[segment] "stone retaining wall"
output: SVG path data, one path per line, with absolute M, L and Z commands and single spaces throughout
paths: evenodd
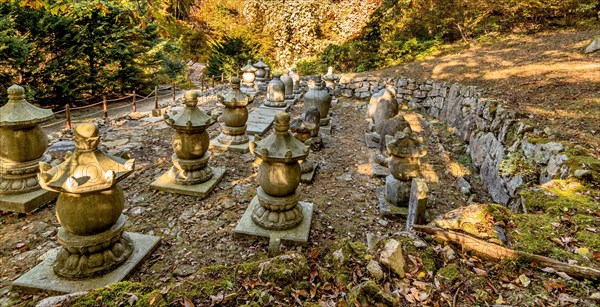
M 468 150 L 474 166 L 479 172 L 493 200 L 514 210 L 520 208 L 521 198 L 518 193 L 519 189 L 525 182 L 527 175 L 524 169 L 519 169 L 519 163 L 527 162 L 540 167 L 535 174 L 542 183 L 558 177 L 564 178 L 570 174 L 565 162 L 569 157 L 562 152 L 566 149 L 558 142 L 550 142 L 535 144 L 528 142 L 527 134 L 533 131 L 533 127 L 526 124 L 526 119 L 506 107 L 505 101 L 481 97 L 482 92 L 475 87 L 429 80 L 421 82 L 406 78 L 390 78 L 364 77 L 346 78 L 342 77 L 336 89 L 337 93 L 343 96 L 364 99 L 381 90 L 387 85 L 395 85 L 399 103 L 408 105 L 411 109 L 421 111 L 446 122 L 453 127 L 464 142 L 468 144 Z

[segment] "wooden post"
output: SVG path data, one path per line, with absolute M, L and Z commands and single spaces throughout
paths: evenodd
M 157 110 L 159 108 L 158 103 L 158 86 L 155 86 L 154 94 L 155 92 L 154 101 L 154 109 Z
M 108 119 L 107 102 L 106 96 L 103 96 L 103 109 L 104 113 L 103 116 L 106 123 Z
M 224 74 L 222 71 L 221 80 L 221 84 L 225 83 L 224 82 Z
M 133 111 L 134 113 L 137 112 L 136 99 L 136 93 L 137 92 L 133 91 Z
M 72 128 L 71 121 L 70 107 L 69 104 L 67 104 L 65 105 L 66 123 L 66 129 L 70 129 Z
M 213 88 L 215 87 L 215 80 L 214 76 L 211 76 L 212 89 Z
M 173 82 L 172 85 L 172 99 L 174 103 L 176 100 L 175 86 L 175 82 Z
M 202 76 L 201 79 L 201 85 L 200 90 L 203 91 L 204 89 L 204 76 Z

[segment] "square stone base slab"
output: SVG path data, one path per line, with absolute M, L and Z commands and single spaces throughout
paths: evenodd
M 241 144 L 233 145 L 235 144 L 224 144 L 220 142 L 216 138 L 210 141 L 210 148 L 216 149 L 222 151 L 227 151 L 234 152 L 245 153 L 249 152 L 249 142 L 248 142 Z
M 150 188 L 166 192 L 200 197 L 203 198 L 207 197 L 210 193 L 223 177 L 226 171 L 224 167 L 212 167 L 213 173 L 213 177 L 209 180 L 203 183 L 194 185 L 182 185 L 173 183 L 166 173 L 151 183 Z
M 39 190 L 27 193 L 22 194 L 8 195 L 0 195 L 0 211 L 14 212 L 21 213 L 28 213 L 45 205 L 49 203 L 55 199 L 59 194 L 57 193 L 48 191 L 43 189 L 39 189 Z
M 299 203 L 302 207 L 303 217 L 302 223 L 293 229 L 282 231 L 268 230 L 255 224 L 252 219 L 252 208 L 259 203 L 257 196 L 255 196 L 241 218 L 233 231 L 235 237 L 254 236 L 268 238 L 270 242 L 274 240 L 279 240 L 282 242 L 291 244 L 302 245 L 308 242 L 308 238 L 311 225 L 314 204 L 300 201 Z
M 384 217 L 393 218 L 397 218 L 399 217 L 406 218 L 408 214 L 408 207 L 399 207 L 388 202 L 385 196 L 385 187 L 381 187 L 376 189 L 377 195 L 378 205 L 380 213 L 380 216 Z
M 301 182 L 304 183 L 310 183 L 313 181 L 316 174 L 317 170 L 319 166 L 320 165 L 316 164 L 315 165 L 312 171 L 306 173 L 302 173 L 301 178 Z
M 330 121 L 328 125 L 322 126 L 320 126 L 319 131 L 320 132 L 326 134 L 331 135 L 332 129 L 332 121 Z
M 275 112 L 275 114 L 278 114 L 280 112 L 287 112 L 291 106 L 286 104 L 286 106 L 280 107 L 272 107 L 262 104 L 262 105 L 258 107 L 263 108 L 267 110 L 271 110 Z
M 126 232 L 132 240 L 134 249 L 132 254 L 126 262 L 116 269 L 102 276 L 94 278 L 82 280 L 71 280 L 65 279 L 56 275 L 53 270 L 53 266 L 58 252 L 60 248 L 56 248 L 49 251 L 45 254 L 43 262 L 39 264 L 12 283 L 14 287 L 24 288 L 26 290 L 40 290 L 65 293 L 72 293 L 104 287 L 104 286 L 121 281 L 125 278 L 148 256 L 158 247 L 161 239 L 158 237 L 134 233 Z

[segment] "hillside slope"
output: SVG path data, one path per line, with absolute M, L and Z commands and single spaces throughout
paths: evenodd
M 539 33 L 532 35 L 510 35 L 505 37 L 491 39 L 468 46 L 453 45 L 447 48 L 453 50 L 441 56 L 433 56 L 426 59 L 377 71 L 361 73 L 383 77 L 403 75 L 420 80 L 428 79 L 441 80 L 479 86 L 484 90 L 486 96 L 505 99 L 516 109 L 531 117 L 533 121 L 551 127 L 556 138 L 580 144 L 593 150 L 597 156 L 600 155 L 600 61 L 600 53 L 584 54 L 583 50 L 592 39 L 600 35 L 600 25 L 591 29 L 581 30 L 574 29 Z

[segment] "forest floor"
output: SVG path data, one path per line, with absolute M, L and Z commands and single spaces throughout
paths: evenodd
M 405 221 L 379 217 L 375 190 L 384 184 L 384 177 L 372 176 L 371 156 L 375 151 L 365 145 L 367 101 L 342 99 L 332 107 L 334 126 L 332 134 L 323 136 L 324 148 L 309 155 L 320 166 L 313 184 L 303 184 L 301 200 L 315 203 L 315 208 L 308 246 L 282 246 L 284 255 L 269 261 L 266 241 L 234 238 L 231 232 L 253 198 L 257 187 L 255 158 L 250 154 L 213 152 L 210 165 L 227 167 L 227 174 L 206 200 L 154 191 L 149 188 L 150 183 L 170 168 L 172 130 L 161 121 L 120 119 L 102 128 L 101 141 L 113 152 L 127 151 L 136 161 L 136 171 L 120 183 L 124 187 L 128 231 L 161 236 L 161 245 L 124 283 L 98 290 L 64 304 L 101 305 L 235 305 L 248 304 L 289 306 L 313 303 L 322 306 L 342 306 L 358 302 L 374 305 L 408 305 L 418 303 L 437 306 L 494 305 L 583 305 L 600 304 L 600 281 L 580 280 L 522 263 L 485 261 L 454 246 L 404 232 Z M 600 116 L 600 54 L 582 55 L 581 50 L 596 32 L 571 30 L 525 36 L 510 36 L 491 43 L 478 44 L 459 52 L 376 72 L 370 75 L 405 75 L 419 79 L 446 80 L 481 86 L 489 96 L 507 99 L 515 108 L 534 115 L 533 121 L 553 125 L 558 133 L 565 133 L 584 145 L 597 148 Z M 58 246 L 56 234 L 59 225 L 54 215 L 54 203 L 31 214 L 0 214 L 0 305 L 30 305 L 51 294 L 42 292 L 27 294 L 11 288 L 9 283 L 36 265 L 45 252 Z M 429 154 L 423 160 L 429 187 L 428 215 L 430 219 L 470 203 L 456 182 L 461 176 L 470 181 L 477 203 L 491 202 L 486 190 L 466 158 L 465 146 L 444 123 L 423 115 L 421 122 Z M 402 243 L 406 260 L 406 278 L 400 278 L 384 266 L 384 277 L 378 279 L 371 273 L 384 241 L 393 237 Z M 205 110 L 219 111 L 215 96 L 207 96 L 199 106 Z M 290 112 L 293 118 L 301 115 L 303 104 L 293 105 Z M 600 227 L 600 216 L 587 222 L 590 229 Z M 68 134 L 52 133 L 54 141 L 70 139 Z M 217 137 L 219 127 L 215 125 L 208 130 L 211 138 Z M 600 268 L 600 262 L 592 260 L 591 267 Z

